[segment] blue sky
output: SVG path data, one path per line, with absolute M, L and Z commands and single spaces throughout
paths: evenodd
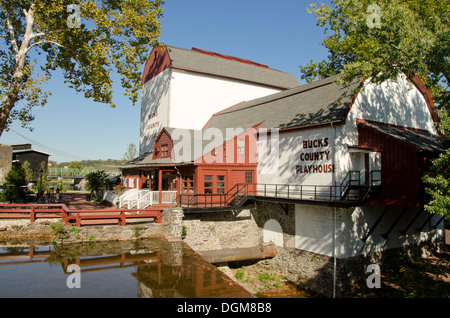
M 230 0 L 226 1 L 208 0 L 165 0 L 160 40 L 167 44 L 190 49 L 194 47 L 252 60 L 295 75 L 301 84 L 299 65 L 307 65 L 311 59 L 318 61 L 326 58 L 327 50 L 320 44 L 324 38 L 323 29 L 317 26 L 315 16 L 307 13 L 306 8 L 311 1 L 293 0 L 270 1 L 266 0 Z M 115 100 L 117 107 L 113 109 L 104 104 L 95 103 L 65 86 L 57 72 L 48 83 L 46 88 L 53 93 L 45 107 L 36 107 L 33 112 L 36 118 L 30 125 L 35 129 L 31 132 L 20 127 L 19 122 L 12 125 L 14 131 L 4 132 L 0 140 L 1 144 L 9 144 L 31 142 L 34 149 L 52 153 L 50 159 L 58 162 L 91 159 L 121 159 L 129 144 L 134 143 L 138 148 L 139 140 L 140 101 L 134 106 L 120 89 L 116 89 Z

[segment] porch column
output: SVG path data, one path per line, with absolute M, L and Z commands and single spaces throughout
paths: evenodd
M 159 204 L 162 204 L 162 171 L 160 168 L 159 173 L 158 183 L 159 197 Z

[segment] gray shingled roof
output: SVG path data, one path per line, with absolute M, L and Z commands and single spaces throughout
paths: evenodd
M 196 51 L 166 45 L 171 61 L 173 67 L 188 70 L 214 75 L 252 82 L 275 87 L 285 89 L 296 87 L 299 83 L 294 75 L 273 69 L 260 67 L 255 65 L 251 65 L 236 61 L 225 59 L 220 57 L 207 55 Z
M 379 125 L 371 123 L 360 123 L 361 126 L 366 127 L 379 132 L 383 134 L 387 135 L 401 142 L 408 144 L 421 151 L 430 152 L 443 152 L 443 146 L 436 137 L 429 133 L 420 131 L 414 131 L 395 127 L 383 125 Z
M 191 163 L 209 151 L 223 143 L 223 141 L 212 138 L 212 140 L 204 140 L 201 138 L 203 134 L 196 134 L 196 130 L 170 127 L 164 127 L 168 134 L 174 139 L 174 143 L 183 142 L 185 137 L 189 136 L 190 143 L 188 145 L 180 144 L 176 154 L 185 159 L 183 152 L 186 146 L 190 151 L 190 157 L 182 162 L 184 163 Z M 165 158 L 153 159 L 153 152 L 147 152 L 121 166 L 121 168 L 126 168 L 145 167 L 164 165 L 171 165 L 178 164 L 181 162 L 177 162 L 171 158 Z M 195 148 L 201 146 L 201 155 L 199 150 Z M 179 161 L 181 158 L 173 158 Z M 199 136 L 201 139 L 197 139 Z
M 337 83 L 338 75 L 321 80 L 300 86 L 278 93 L 239 104 L 215 114 L 206 125 L 204 129 L 212 127 L 218 128 L 224 131 L 228 128 L 250 128 L 257 124 L 262 122 L 261 128 L 277 128 L 282 129 L 317 125 L 341 121 L 347 113 L 354 94 L 352 93 L 360 83 L 356 82 L 345 88 Z

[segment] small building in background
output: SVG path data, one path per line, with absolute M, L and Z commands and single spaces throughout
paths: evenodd
M 28 160 L 30 167 L 33 172 L 33 176 L 35 180 L 31 181 L 37 181 L 37 178 L 42 174 L 41 169 L 41 163 L 45 162 L 44 166 L 47 167 L 48 165 L 48 159 L 51 154 L 33 149 L 32 148 L 32 144 L 28 143 L 18 144 L 11 145 L 12 151 L 12 161 L 14 162 L 16 161 L 22 163 Z

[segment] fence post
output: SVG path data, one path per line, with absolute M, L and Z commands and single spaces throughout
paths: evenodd
M 64 210 L 62 206 L 61 207 L 61 218 L 63 222 L 64 222 L 67 227 L 68 224 L 68 220 L 67 216 L 64 212 Z
M 125 212 L 123 211 L 121 211 L 120 223 L 122 223 L 119 225 L 125 226 L 126 224 L 126 219 Z
M 36 217 L 35 213 L 35 209 L 33 205 L 31 208 L 30 215 L 30 220 L 31 222 L 35 222 Z
M 77 227 L 81 227 L 81 223 L 80 214 L 81 213 L 77 212 L 76 221 L 76 225 Z

